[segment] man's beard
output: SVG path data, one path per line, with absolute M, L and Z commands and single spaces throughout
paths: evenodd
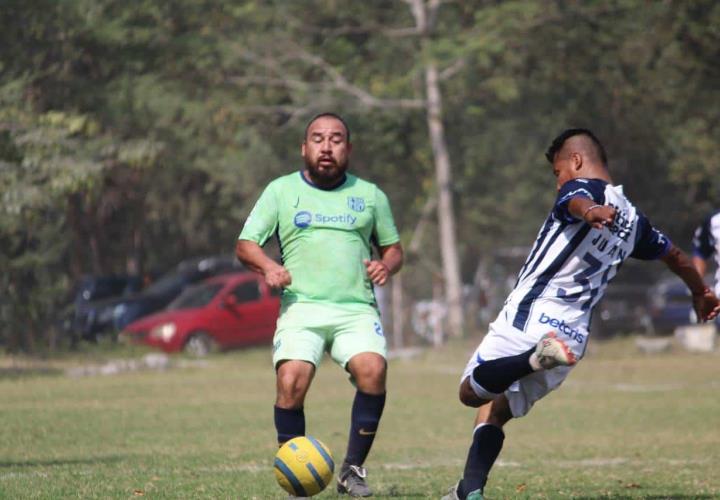
M 333 159 L 333 164 L 331 165 L 325 163 L 321 168 L 319 160 L 313 161 L 309 159 L 305 158 L 305 163 L 312 181 L 323 186 L 331 186 L 343 179 L 349 163 L 346 159 L 345 163 L 339 164 Z

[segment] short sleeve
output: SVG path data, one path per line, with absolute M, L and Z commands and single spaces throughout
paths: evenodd
M 388 199 L 384 192 L 376 187 L 375 204 L 375 218 L 373 235 L 374 239 L 378 246 L 382 247 L 394 244 L 400 241 L 399 234 L 396 227 Z
M 671 246 L 671 241 L 661 232 L 653 227 L 650 222 L 642 213 L 638 212 L 638 217 L 636 239 L 636 243 L 632 253 L 631 257 L 642 260 L 654 260 L 662 257 L 667 254 Z
M 710 258 L 714 252 L 714 248 L 715 242 L 711 230 L 711 219 L 709 216 L 695 231 L 692 244 L 693 244 L 693 254 L 704 259 Z
M 580 220 L 572 215 L 568 209 L 569 202 L 576 197 L 584 197 L 602 206 L 605 201 L 605 188 L 606 184 L 604 181 L 593 179 L 574 179 L 565 183 L 560 189 L 553 210 L 554 216 L 560 221 L 568 223 L 573 223 Z
M 276 230 L 278 223 L 278 209 L 277 198 L 275 192 L 274 185 L 270 184 L 263 192 L 250 213 L 240 234 L 238 239 L 254 241 L 262 247 Z

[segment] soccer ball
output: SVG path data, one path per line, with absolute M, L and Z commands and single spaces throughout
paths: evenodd
M 282 445 L 275 456 L 274 467 L 275 476 L 280 486 L 290 494 L 296 496 L 312 496 L 322 491 L 332 479 L 334 470 L 334 462 L 329 449 L 321 442 L 312 436 L 303 436 L 293 438 Z

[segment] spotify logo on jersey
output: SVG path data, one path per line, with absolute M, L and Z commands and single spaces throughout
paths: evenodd
M 295 214 L 294 220 L 294 224 L 299 228 L 307 228 L 310 224 L 312 218 L 312 214 L 307 211 L 301 211 Z

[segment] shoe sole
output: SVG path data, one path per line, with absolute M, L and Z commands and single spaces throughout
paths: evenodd
M 574 354 L 563 341 L 558 338 L 555 332 L 550 332 L 541 338 L 541 342 L 546 345 L 551 342 L 558 346 L 563 355 L 563 359 L 558 359 L 556 356 L 548 357 L 558 363 L 558 365 L 565 366 L 573 366 L 577 361 Z
M 348 490 L 342 483 L 338 482 L 337 484 L 337 488 L 336 489 L 338 494 L 343 495 L 348 495 L 352 498 L 366 498 L 374 495 L 373 494 L 372 492 L 366 495 L 355 495 L 349 492 Z

